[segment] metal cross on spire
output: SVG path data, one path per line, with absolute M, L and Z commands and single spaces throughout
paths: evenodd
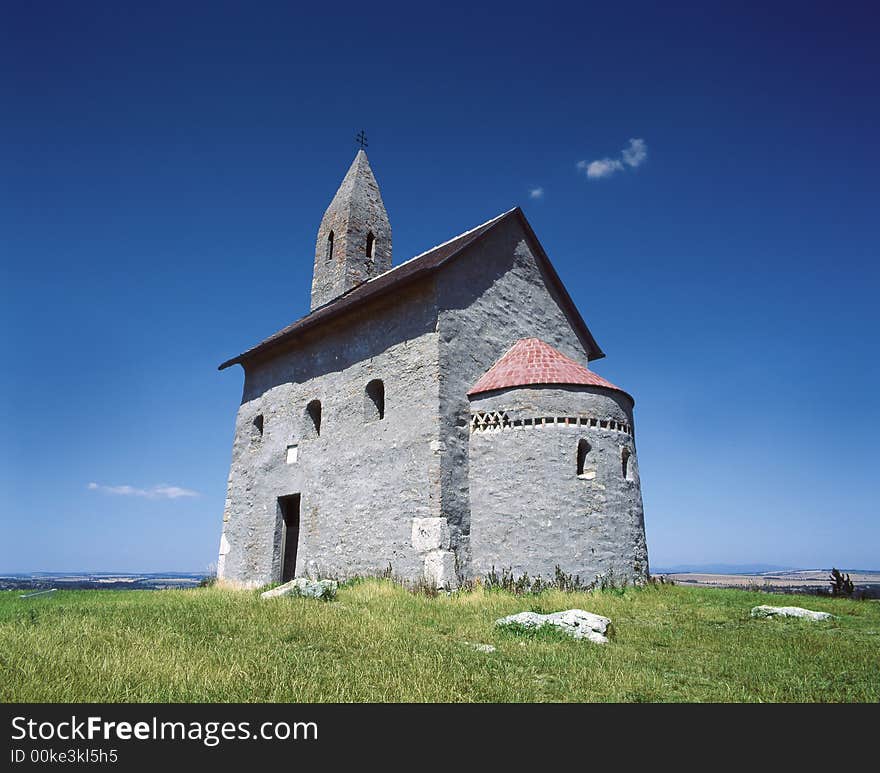
M 368 146 L 367 138 L 364 130 L 362 129 L 356 137 L 356 142 L 360 143 L 361 149 L 363 149 Z

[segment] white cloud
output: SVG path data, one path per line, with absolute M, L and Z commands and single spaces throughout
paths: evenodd
M 129 485 L 107 486 L 98 484 L 94 482 L 90 482 L 87 487 L 89 490 L 102 492 L 108 494 L 123 496 L 134 496 L 152 499 L 174 499 L 200 496 L 199 492 L 181 487 L 164 484 L 158 484 L 148 489 L 138 488 Z
M 626 148 L 622 150 L 620 158 L 604 158 L 591 161 L 583 160 L 577 162 L 576 167 L 579 171 L 584 172 L 589 179 L 599 179 L 611 176 L 625 169 L 625 165 L 633 169 L 641 165 L 647 159 L 647 146 L 645 140 L 638 138 L 631 138 Z
M 593 179 L 598 179 L 610 176 L 624 168 L 620 161 L 615 159 L 606 158 L 590 162 L 584 161 L 578 161 L 577 168 L 585 172 L 588 178 Z
M 529 197 L 532 199 L 542 199 L 545 193 L 543 187 L 537 187 L 529 190 Z
M 633 168 L 637 167 L 645 161 L 647 157 L 647 147 L 645 141 L 639 138 L 630 138 L 628 147 L 622 151 L 622 157 L 624 162 L 628 165 Z

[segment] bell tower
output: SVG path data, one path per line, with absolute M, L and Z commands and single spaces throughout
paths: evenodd
M 362 148 L 357 154 L 321 221 L 317 237 L 311 297 L 311 311 L 324 305 L 371 278 L 390 269 L 392 254 L 391 227 L 376 180 L 371 169 L 365 152 Z

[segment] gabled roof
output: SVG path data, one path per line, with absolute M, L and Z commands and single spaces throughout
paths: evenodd
M 502 223 L 513 218 L 518 219 L 536 248 L 536 256 L 547 272 L 551 284 L 558 293 L 561 304 L 571 319 L 575 330 L 582 339 L 588 352 L 588 360 L 598 359 L 605 356 L 590 332 L 520 208 L 516 207 L 508 211 L 357 286 L 279 331 L 241 354 L 222 363 L 218 369 L 223 369 L 284 346 L 303 333 L 339 316 L 360 304 L 397 290 L 406 284 L 433 273 Z
M 517 341 L 476 383 L 468 392 L 468 396 L 496 390 L 533 385 L 588 385 L 623 392 L 620 388 L 582 366 L 553 347 L 538 338 L 526 338 Z

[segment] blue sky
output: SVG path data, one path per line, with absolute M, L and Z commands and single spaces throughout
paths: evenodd
M 518 8 L 509 4 L 304 6 L 292 3 L 92 3 L 20 3 L 6 8 L 0 34 L 0 354 L 0 571 L 62 570 L 199 571 L 216 558 L 241 369 L 217 372 L 216 365 L 307 312 L 315 233 L 324 210 L 354 155 L 356 130 L 367 129 L 370 158 L 392 221 L 396 263 L 512 207 L 521 204 L 606 355 L 594 370 L 635 394 L 639 454 L 651 563 L 743 563 L 880 568 L 880 520 L 877 516 L 878 334 L 878 21 L 866 4 L 808 4 L 722 11 L 710 4 L 582 4 Z

